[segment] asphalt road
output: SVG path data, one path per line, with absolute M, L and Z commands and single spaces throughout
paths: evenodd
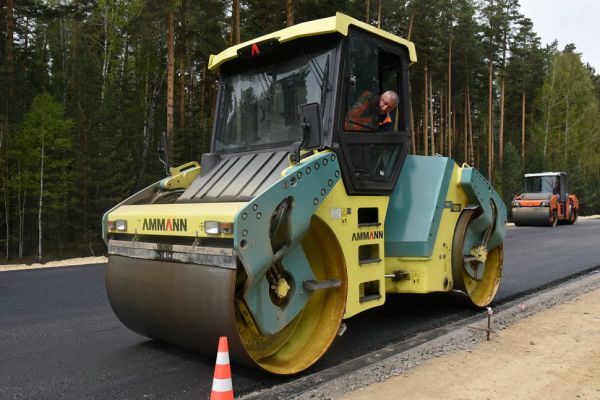
M 85 266 L 18 271 L 0 273 L 0 399 L 194 399 L 209 398 L 215 356 L 205 357 L 142 337 L 126 329 L 114 316 L 106 298 L 104 287 L 104 265 Z M 509 228 L 506 241 L 503 280 L 494 304 L 498 304 L 567 277 L 600 265 L 600 219 L 581 220 L 574 226 L 559 226 L 555 228 Z M 328 354 L 306 373 L 313 373 L 383 347 L 412 337 L 418 333 L 473 314 L 475 310 L 463 296 L 453 294 L 423 296 L 411 295 L 390 296 L 383 307 L 361 314 L 347 321 L 348 331 L 335 342 Z M 258 371 L 241 368 L 233 365 L 234 391 L 239 395 L 297 379 L 274 377 Z

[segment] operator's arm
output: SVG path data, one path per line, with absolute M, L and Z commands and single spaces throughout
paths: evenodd
M 372 93 L 366 89 L 360 96 L 347 113 L 344 123 L 344 130 L 349 131 L 374 131 L 374 123 L 373 110 L 371 104 Z

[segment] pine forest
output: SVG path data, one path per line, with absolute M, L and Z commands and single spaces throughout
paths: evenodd
M 493 184 L 510 208 L 511 198 L 522 190 L 524 172 L 567 171 L 571 189 L 580 198 L 582 215 L 600 213 L 600 81 L 600 75 L 588 64 L 584 64 L 576 46 L 543 45 L 530 19 L 521 14 L 519 0 L 171 0 L 0 0 L 0 262 L 102 255 L 107 251 L 100 234 L 102 214 L 126 197 L 166 175 L 156 151 L 162 131 L 173 137 L 174 166 L 197 159 L 209 149 L 218 84 L 216 75 L 207 69 L 208 58 L 230 46 L 297 23 L 343 13 L 415 42 L 419 61 L 410 67 L 412 153 L 424 155 L 440 154 L 477 167 Z

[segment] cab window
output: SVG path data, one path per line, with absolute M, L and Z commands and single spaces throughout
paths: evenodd
M 347 81 L 347 93 L 345 105 L 344 131 L 352 132 L 401 131 L 405 130 L 405 124 L 404 117 L 400 111 L 402 107 L 396 107 L 389 113 L 382 112 L 380 108 L 380 96 L 387 91 L 393 91 L 398 97 L 400 104 L 402 100 L 402 59 L 400 55 L 378 46 L 367 38 L 362 38 L 358 35 L 352 35 L 349 42 L 349 57 Z
M 406 56 L 401 49 L 363 32 L 355 31 L 348 36 L 348 42 L 345 75 L 344 109 L 341 117 L 340 142 L 345 156 L 344 177 L 350 187 L 349 192 L 358 194 L 367 193 L 386 193 L 393 189 L 401 166 L 408 151 L 407 106 L 404 83 L 406 79 Z M 398 97 L 398 105 L 390 112 L 381 107 L 385 101 L 380 104 L 380 96 L 387 91 L 393 91 Z

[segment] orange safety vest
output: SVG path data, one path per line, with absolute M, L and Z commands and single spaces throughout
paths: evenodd
M 351 131 L 370 131 L 369 124 L 372 124 L 373 118 L 369 116 L 363 116 L 363 114 L 369 107 L 372 95 L 370 91 L 365 90 L 359 97 L 351 109 L 347 113 L 344 123 L 344 130 Z
M 383 121 L 379 122 L 379 127 L 383 126 L 381 125 L 391 124 L 392 122 L 392 120 L 389 114 L 390 113 L 388 113 Z

